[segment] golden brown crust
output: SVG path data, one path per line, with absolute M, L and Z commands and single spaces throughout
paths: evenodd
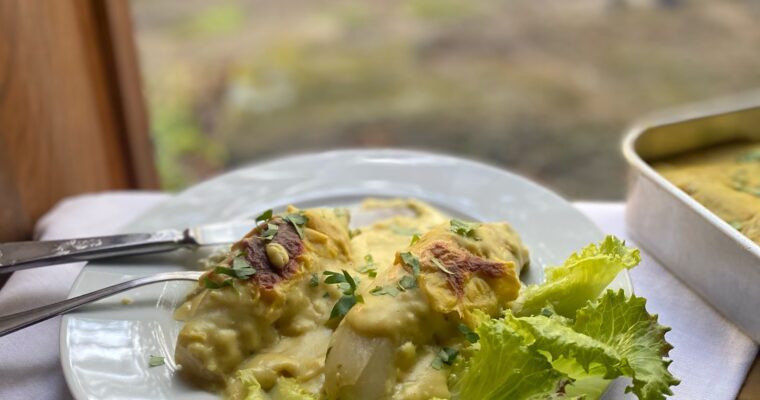
M 432 243 L 422 251 L 422 267 L 434 271 L 439 270 L 433 261 L 433 258 L 437 259 L 449 273 L 442 271 L 453 292 L 460 298 L 464 296 L 464 288 L 469 274 L 479 274 L 489 278 L 497 278 L 505 275 L 504 263 L 488 260 L 457 248 L 443 241 L 437 241 Z

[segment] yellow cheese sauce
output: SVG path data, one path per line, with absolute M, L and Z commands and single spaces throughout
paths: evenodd
M 735 143 L 693 152 L 654 164 L 654 168 L 663 176 L 754 242 L 760 244 L 760 143 Z
M 386 215 L 369 225 L 349 230 L 350 213 L 343 209 L 289 209 L 286 215 L 276 216 L 233 246 L 230 252 L 212 263 L 213 267 L 174 315 L 185 322 L 178 338 L 175 357 L 186 380 L 231 399 L 412 399 L 450 398 L 447 386 L 448 369 L 431 367 L 442 347 L 459 348 L 465 341 L 458 329 L 461 324 L 472 325 L 472 312 L 477 309 L 495 317 L 516 297 L 520 287 L 519 271 L 528 264 L 528 252 L 513 229 L 506 223 L 465 224 L 458 232 L 450 218 L 422 201 L 398 199 L 367 199 L 362 203 L 360 213 Z M 352 292 L 348 283 L 326 283 L 325 271 L 335 272 L 343 279 L 343 270 L 358 283 Z M 241 266 L 241 257 L 257 270 L 255 274 L 238 280 L 232 270 Z M 346 297 L 353 297 L 355 303 L 344 315 L 330 316 Z M 303 216 L 303 225 L 288 219 L 287 215 Z M 262 249 L 279 246 L 277 255 Z M 264 239 L 266 227 L 277 232 Z

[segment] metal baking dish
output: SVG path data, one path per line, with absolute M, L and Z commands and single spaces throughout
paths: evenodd
M 739 139 L 760 141 L 760 91 L 749 94 L 678 109 L 642 120 L 627 133 L 623 143 L 623 153 L 630 167 L 626 219 L 627 228 L 635 241 L 724 315 L 734 322 L 756 341 L 760 342 L 760 247 L 668 181 L 654 170 L 648 163 L 670 156 Z

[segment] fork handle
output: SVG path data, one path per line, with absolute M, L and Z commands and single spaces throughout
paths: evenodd
M 198 280 L 203 272 L 185 271 L 179 272 L 167 272 L 139 278 L 121 283 L 59 302 L 9 315 L 0 317 L 0 337 L 75 309 L 81 306 L 115 294 L 141 286 L 158 282 L 178 280 L 187 280 L 191 281 Z
M 18 270 L 71 262 L 84 261 L 116 256 L 143 254 L 175 250 L 181 247 L 197 244 L 186 232 L 171 229 L 158 231 L 153 233 L 139 233 L 63 240 L 15 242 L 0 244 L 0 273 L 10 272 Z

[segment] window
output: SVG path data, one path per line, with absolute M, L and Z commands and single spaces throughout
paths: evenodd
M 619 148 L 620 137 L 628 125 L 648 111 L 760 87 L 760 7 L 757 2 L 692 0 L 628 1 L 525 1 L 416 0 L 369 2 L 345 1 L 241 1 L 132 0 L 138 43 L 160 173 L 165 188 L 176 189 L 223 170 L 283 154 L 340 147 L 390 146 L 429 149 L 476 158 L 515 170 L 574 198 L 623 198 L 625 167 Z

